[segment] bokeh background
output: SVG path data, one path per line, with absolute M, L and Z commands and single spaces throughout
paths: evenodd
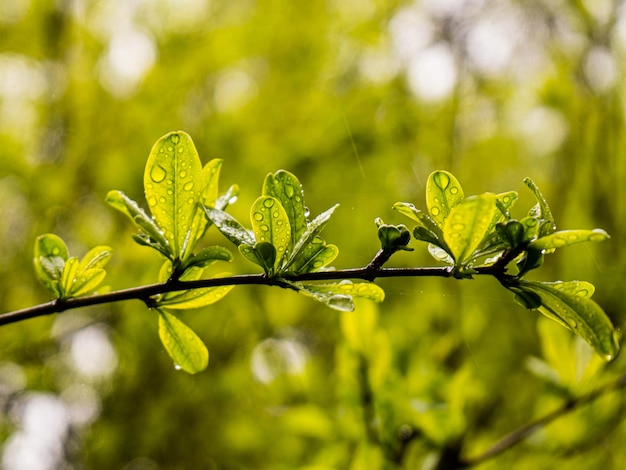
M 286 0 L 0 0 L 0 313 L 50 300 L 32 274 L 32 246 L 37 235 L 51 231 L 66 239 L 71 253 L 82 256 L 91 246 L 106 244 L 115 249 L 106 280 L 113 290 L 155 282 L 161 261 L 156 253 L 133 243 L 130 223 L 103 203 L 106 192 L 116 188 L 143 202 L 142 173 L 151 145 L 164 133 L 181 129 L 192 135 L 202 159 L 224 158 L 221 188 L 237 182 L 242 195 L 229 212 L 244 221 L 267 173 L 284 167 L 301 178 L 312 215 L 341 203 L 323 236 L 340 247 L 337 268 L 364 266 L 378 250 L 374 218 L 393 223 L 409 222 L 390 209 L 395 201 L 410 201 L 423 208 L 425 182 L 431 170 L 446 169 L 458 176 L 467 194 L 518 190 L 521 196 L 513 214 L 522 217 L 534 202 L 521 180 L 531 175 L 550 202 L 559 228 L 605 228 L 613 239 L 598 246 L 577 245 L 550 255 L 534 280 L 586 279 L 598 286 L 595 296 L 620 329 L 624 325 L 623 286 L 626 279 L 626 168 L 624 131 L 626 4 L 609 0 L 316 0 L 305 3 Z M 214 306 L 181 314 L 207 344 L 212 357 L 208 370 L 193 377 L 177 371 L 158 340 L 156 316 L 137 301 L 100 306 L 0 327 L 0 466 L 4 469 L 353 469 L 434 468 L 443 453 L 460 448 L 464 456 L 478 455 L 501 436 L 626 370 L 626 360 L 619 358 L 607 366 L 565 330 L 518 305 L 490 278 L 467 281 L 422 278 L 379 281 L 388 294 L 383 305 L 359 304 L 355 313 L 337 313 L 294 293 L 275 288 L 239 287 Z M 618 391 L 538 431 L 530 440 L 485 463 L 479 468 L 619 468 L 626 460 L 624 403 Z M 395 255 L 390 266 L 427 266 L 437 264 L 415 241 L 416 252 Z M 256 272 L 256 267 L 239 258 L 232 265 L 215 267 L 215 272 Z M 214 231 L 208 242 L 228 244 Z

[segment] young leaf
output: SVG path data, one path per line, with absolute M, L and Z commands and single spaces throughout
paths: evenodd
M 68 298 L 72 296 L 72 289 L 73 285 L 76 280 L 78 271 L 78 260 L 74 257 L 70 257 L 66 262 L 62 273 L 60 285 L 61 294 L 61 298 Z
M 457 264 L 461 265 L 470 258 L 485 236 L 491 225 L 497 210 L 496 203 L 496 196 L 492 194 L 484 194 L 477 196 L 472 196 L 455 205 L 450 212 L 443 226 L 444 238 Z
M 76 297 L 84 296 L 91 293 L 99 286 L 106 276 L 106 271 L 103 269 L 96 268 L 94 269 L 88 269 L 83 271 L 79 271 L 70 291 L 67 296 Z
M 377 302 L 382 302 L 384 299 L 384 290 L 377 285 L 372 283 L 354 283 L 348 280 L 345 280 L 338 283 L 320 284 L 293 282 L 289 282 L 300 292 L 319 301 L 336 310 L 343 311 L 354 311 L 354 304 L 352 300 L 355 297 L 363 298 Z
M 176 310 L 198 308 L 206 306 L 216 302 L 230 292 L 234 286 L 228 285 L 226 286 L 219 286 L 193 289 L 185 291 L 171 292 L 166 293 L 160 296 L 157 301 L 158 307 L 164 307 L 170 310 Z M 191 266 L 186 269 L 178 280 L 185 281 L 192 281 L 201 279 L 205 268 L 195 266 Z M 172 273 L 172 267 L 171 262 L 166 261 L 159 273 L 159 282 L 164 282 L 168 280 Z M 227 274 L 222 274 L 218 276 L 224 276 Z
M 528 247 L 538 250 L 542 250 L 558 248 L 578 243 L 589 241 L 603 241 L 610 238 L 606 231 L 599 229 L 595 229 L 591 230 L 566 230 L 554 232 L 550 234 L 537 239 L 530 243 Z
M 268 196 L 260 196 L 253 204 L 251 208 L 251 222 L 257 243 L 266 242 L 272 245 L 275 249 L 275 259 L 273 267 L 276 271 L 281 265 L 284 257 L 288 252 L 289 246 L 291 239 L 291 230 L 288 217 L 283 207 L 278 199 Z M 263 254 L 268 254 L 267 250 L 263 249 Z M 260 258 L 267 261 L 266 257 Z
M 144 173 L 144 186 L 147 202 L 158 226 L 162 228 L 166 238 L 171 245 L 174 257 L 185 260 L 192 247 L 193 240 L 190 241 L 190 232 L 199 201 L 204 188 L 201 163 L 196 149 L 189 135 L 181 131 L 169 133 L 158 140 L 153 147 L 149 156 Z
M 229 214 L 221 210 L 208 207 L 203 207 L 207 218 L 215 225 L 220 232 L 234 244 L 238 246 L 242 244 L 249 245 L 255 245 L 255 240 L 254 235 Z
M 291 244 L 295 245 L 307 228 L 307 224 L 306 209 L 304 205 L 304 197 L 302 187 L 296 176 L 285 170 L 280 170 L 273 174 L 269 173 L 265 178 L 262 195 L 274 197 L 279 200 L 287 215 L 289 221 L 291 232 Z
M 169 243 L 164 234 L 151 217 L 147 215 L 143 209 L 133 200 L 120 191 L 112 190 L 107 195 L 106 202 L 116 209 L 129 217 L 133 222 L 143 233 L 137 236 L 133 237 L 137 243 L 154 248 L 170 259 L 174 258 Z
M 598 354 L 608 361 L 614 359 L 619 351 L 619 345 L 615 340 L 613 324 L 603 310 L 590 298 L 594 291 L 593 285 L 585 281 L 555 282 L 540 282 L 520 280 L 506 287 L 519 295 L 533 294 L 541 300 L 541 306 L 537 307 L 540 312 L 576 333 L 591 345 Z
M 36 276 L 42 285 L 57 298 L 62 296 L 63 292 L 60 283 L 65 264 L 69 256 L 67 248 L 65 244 L 61 238 L 53 234 L 46 234 L 38 237 L 35 242 L 34 255 L 34 264 Z
M 112 253 L 112 249 L 107 246 L 97 246 L 90 250 L 82 259 L 79 264 L 78 268 L 79 272 L 84 272 L 88 270 L 100 268 L 104 267 L 107 263 Z
M 531 216 L 536 217 L 540 219 L 539 230 L 539 236 L 545 236 L 555 231 L 556 227 L 552 213 L 548 204 L 545 198 L 534 181 L 528 177 L 523 180 L 533 193 L 538 201 L 536 209 L 531 210 Z
M 335 245 L 326 243 L 321 237 L 317 236 L 312 240 L 301 250 L 291 266 L 293 272 L 300 273 L 305 273 L 317 271 L 331 263 L 338 255 L 339 251 Z
M 442 227 L 451 210 L 464 199 L 464 192 L 459 182 L 450 172 L 439 170 L 432 173 L 427 180 L 426 193 L 426 198 L 427 208 L 430 215 L 440 227 Z
M 303 272 L 297 268 L 309 264 L 312 258 L 322 249 L 326 246 L 324 240 L 318 236 L 328 221 L 339 204 L 335 205 L 317 216 L 314 220 L 308 223 L 305 230 L 300 233 L 300 237 L 294 245 L 290 254 L 284 265 L 285 270 L 289 268 L 292 264 L 296 267 L 295 272 Z M 324 245 L 316 249 L 316 245 Z
M 165 348 L 177 367 L 191 374 L 193 374 L 203 371 L 208 366 L 209 354 L 207 348 L 199 337 L 186 325 L 175 316 L 161 309 L 158 309 L 159 317 L 159 336 Z
M 206 247 L 196 254 L 191 256 L 185 264 L 184 270 L 192 266 L 196 266 L 201 268 L 205 268 L 217 261 L 232 261 L 232 253 L 227 249 L 220 246 L 209 246 L 211 247 Z

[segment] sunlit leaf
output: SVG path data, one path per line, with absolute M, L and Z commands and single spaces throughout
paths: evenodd
M 177 367 L 191 374 L 194 374 L 202 371 L 208 366 L 209 354 L 207 348 L 197 335 L 186 325 L 175 316 L 159 308 L 159 336 L 165 348 Z
M 60 283 L 65 264 L 69 256 L 67 247 L 61 238 L 53 234 L 46 234 L 38 237 L 35 242 L 34 255 L 34 266 L 36 275 L 41 284 L 56 297 L 60 297 L 62 294 Z
M 339 252 L 338 248 L 334 245 L 328 244 L 320 237 L 316 237 L 300 252 L 300 256 L 298 256 L 291 267 L 293 272 L 301 273 L 314 272 L 326 266 L 336 258 Z
M 619 350 L 619 345 L 615 340 L 613 324 L 603 310 L 590 298 L 594 290 L 593 285 L 585 281 L 555 282 L 540 282 L 519 280 L 508 286 L 512 291 L 518 294 L 531 293 L 539 297 L 541 301 L 540 312 L 576 333 L 591 345 L 597 353 L 607 360 L 615 358 Z
M 292 245 L 295 245 L 301 237 L 303 233 L 307 228 L 306 209 L 304 205 L 304 197 L 302 187 L 296 176 L 285 170 L 280 170 L 273 174 L 271 173 L 265 177 L 262 195 L 274 197 L 279 200 L 287 215 L 290 224 Z
M 66 262 L 62 273 L 60 285 L 61 293 L 62 298 L 69 298 L 72 294 L 72 287 L 76 279 L 78 271 L 78 260 L 74 257 L 70 257 Z
M 477 196 L 472 196 L 455 205 L 450 212 L 444 224 L 444 238 L 457 264 L 461 264 L 469 258 L 482 241 L 491 225 L 494 215 L 497 210 L 496 203 L 496 196 L 492 194 L 485 194 Z
M 185 259 L 193 242 L 190 238 L 190 231 L 201 195 L 204 188 L 201 163 L 196 149 L 190 136 L 184 132 L 178 131 L 169 133 L 158 140 L 153 147 L 149 156 L 144 173 L 144 188 L 148 205 L 158 225 L 163 231 L 172 248 L 175 257 Z
M 227 286 L 219 286 L 193 289 L 185 291 L 181 293 L 173 293 L 162 300 L 158 301 L 158 306 L 173 310 L 200 308 L 214 303 L 218 301 L 228 294 L 235 286 L 229 285 Z M 224 273 L 218 276 L 223 277 Z
M 298 288 L 299 291 L 325 304 L 331 308 L 342 311 L 350 311 L 354 310 L 354 304 L 352 300 L 355 297 L 362 298 L 381 303 L 384 299 L 384 290 L 377 285 L 372 283 L 354 283 L 348 280 L 345 280 L 337 283 L 326 283 L 322 284 L 312 283 L 300 283 L 292 282 L 291 284 Z
M 204 207 L 204 209 L 206 216 L 216 227 L 220 232 L 234 244 L 238 246 L 242 244 L 251 245 L 255 245 L 255 240 L 254 235 L 229 214 L 221 210 L 208 207 Z
M 464 199 L 464 192 L 459 182 L 450 172 L 439 170 L 432 173 L 427 180 L 426 193 L 426 202 L 428 211 L 430 215 L 441 228 L 453 208 Z
M 81 260 L 77 269 L 82 272 L 91 269 L 101 268 L 105 266 L 108 262 L 112 253 L 112 249 L 107 246 L 97 246 L 90 250 Z
M 519 197 L 518 193 L 515 191 L 507 191 L 509 192 L 501 193 L 496 195 L 497 201 L 497 207 L 498 207 L 503 218 L 498 218 L 501 220 L 508 220 L 510 217 L 509 211 L 517 201 Z
M 251 208 L 251 222 L 257 243 L 266 242 L 272 245 L 276 249 L 274 268 L 275 270 L 281 265 L 283 258 L 288 252 L 289 245 L 291 238 L 291 230 L 288 217 L 279 200 L 273 197 L 267 196 L 260 196 L 253 204 Z
M 93 292 L 102 282 L 106 276 L 106 271 L 103 269 L 95 268 L 93 269 L 88 269 L 83 271 L 79 271 L 75 280 L 72 286 L 72 290 L 67 294 L 73 297 L 79 297 Z
M 557 248 L 588 241 L 603 241 L 610 238 L 606 231 L 599 229 L 595 229 L 591 230 L 568 230 L 558 231 L 542 237 L 530 243 L 528 247 L 539 250 L 543 250 Z

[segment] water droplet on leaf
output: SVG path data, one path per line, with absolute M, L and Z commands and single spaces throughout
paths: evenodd
M 160 165 L 159 164 L 155 164 L 152 168 L 150 172 L 150 176 L 152 180 L 156 183 L 159 183 L 163 181 L 167 175 L 167 171 Z

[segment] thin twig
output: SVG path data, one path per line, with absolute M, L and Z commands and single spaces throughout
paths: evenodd
M 614 380 L 597 389 L 573 399 L 567 401 L 562 405 L 551 412 L 519 428 L 493 444 L 488 450 L 477 456 L 469 458 L 461 459 L 459 468 L 465 468 L 478 465 L 498 455 L 520 443 L 540 429 L 559 418 L 592 402 L 609 393 L 626 387 L 626 374 L 622 374 Z

